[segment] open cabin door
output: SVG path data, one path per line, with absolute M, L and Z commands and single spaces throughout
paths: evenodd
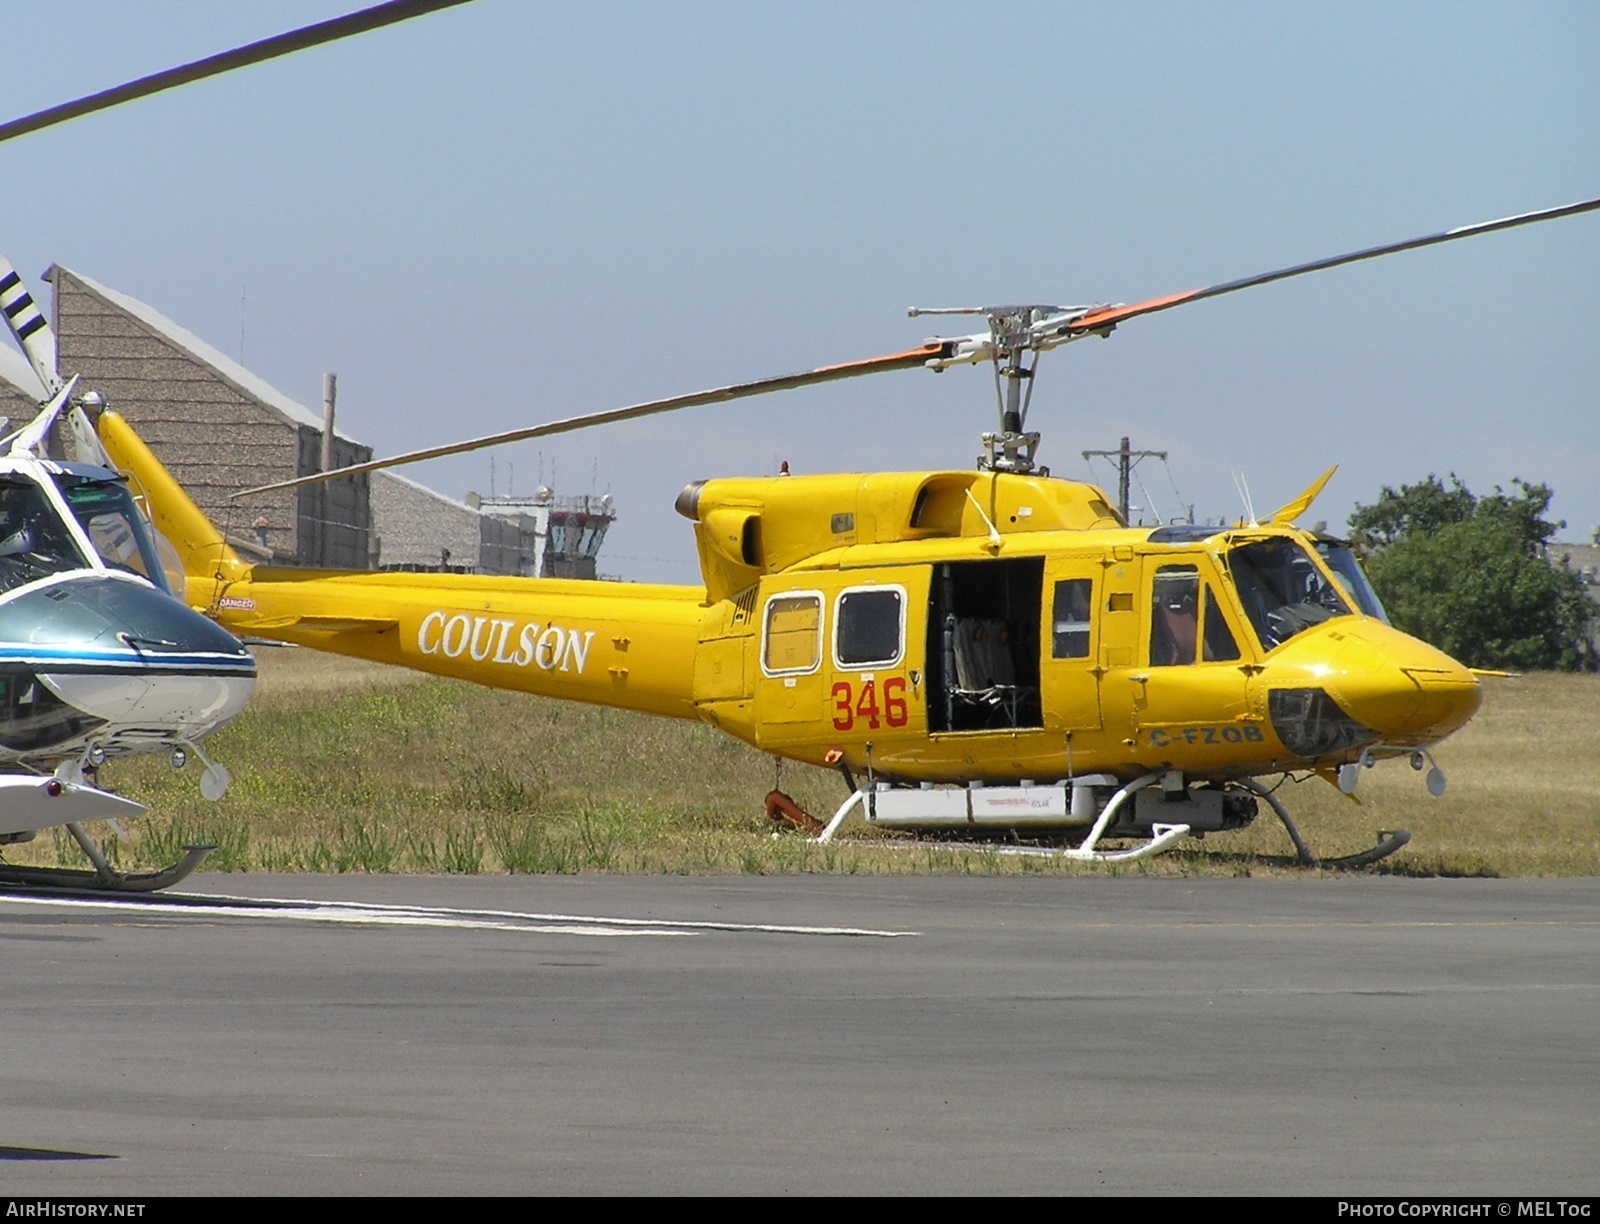
M 933 567 L 927 630 L 928 732 L 1002 732 L 1042 728 L 1040 649 L 1044 561 L 1043 557 L 939 563 Z

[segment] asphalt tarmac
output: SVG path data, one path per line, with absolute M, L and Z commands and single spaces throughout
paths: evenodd
M 1600 1194 L 1600 881 L 1413 880 L 1362 876 L 1308 880 L 505 877 L 454 878 L 199 876 L 174 895 L 128 901 L 0 892 L 4 1074 L 0 1191 L 10 1195 L 601 1193 L 1100 1193 L 1575 1196 Z

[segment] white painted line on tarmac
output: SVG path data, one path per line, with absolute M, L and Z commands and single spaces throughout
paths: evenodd
M 690 936 L 710 932 L 813 936 L 890 938 L 915 932 L 846 927 L 639 919 L 622 917 L 540 913 L 281 898 L 253 898 L 218 895 L 183 895 L 182 899 L 159 900 L 143 895 L 134 897 L 56 894 L 42 895 L 0 894 L 0 905 L 60 907 L 150 915 L 158 914 L 210 918 L 282 919 L 344 925 L 405 926 L 599 936 L 653 935 L 658 936 Z
M 422 913 L 402 907 L 336 905 L 306 901 L 263 906 L 257 903 L 212 905 L 113 897 L 11 896 L 0 898 L 0 904 L 112 911 L 131 916 L 160 914 L 210 920 L 225 918 L 296 921 L 355 926 L 407 926 L 590 936 L 685 935 L 693 933 L 665 928 L 625 928 L 595 920 L 562 924 Z
M 487 909 L 460 909 L 435 907 L 372 905 L 352 902 L 322 901 L 315 904 L 333 908 L 344 907 L 387 910 L 391 909 L 420 914 L 443 914 L 490 918 L 507 918 L 554 923 L 601 923 L 616 927 L 707 931 L 789 934 L 815 936 L 848 936 L 886 938 L 918 934 L 911 931 L 831 926 L 770 924 L 661 919 L 638 919 L 609 916 L 577 915 L 553 913 L 533 913 Z M 231 903 L 287 905 L 304 905 L 308 902 L 290 899 L 238 898 L 217 895 L 214 899 Z

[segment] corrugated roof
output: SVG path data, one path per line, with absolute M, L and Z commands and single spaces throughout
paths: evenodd
M 321 414 L 313 412 L 224 354 L 148 305 L 61 265 L 53 265 L 45 276 L 54 284 L 54 272 L 64 272 L 112 305 L 137 319 L 198 361 L 208 366 L 242 392 L 299 424 L 310 426 L 320 432 L 323 424 Z M 336 437 L 361 445 L 336 427 L 334 433 Z

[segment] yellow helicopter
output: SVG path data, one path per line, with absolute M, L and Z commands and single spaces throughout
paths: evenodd
M 774 755 L 841 769 L 850 794 L 818 836 L 827 840 L 853 812 L 884 828 L 1055 839 L 1038 851 L 1100 861 L 1139 859 L 1195 835 L 1247 824 L 1263 798 L 1283 822 L 1303 863 L 1316 862 L 1283 805 L 1256 778 L 1308 769 L 1353 794 L 1364 768 L 1385 757 L 1406 756 L 1437 795 L 1445 784 L 1428 751 L 1475 713 L 1481 696 L 1474 675 L 1447 656 L 1393 629 L 1347 546 L 1294 525 L 1328 477 L 1266 519 L 1228 528 L 1129 528 L 1099 487 L 1055 479 L 1035 461 L 1040 435 L 1025 428 L 1039 355 L 1143 315 L 1325 268 L 1600 208 L 1596 199 L 1424 236 L 1125 306 L 1016 306 L 929 312 L 985 315 L 988 330 L 878 357 L 582 416 L 321 474 L 311 481 L 879 371 L 991 362 L 1000 414 L 977 470 L 720 479 L 689 485 L 676 505 L 693 523 L 704 586 L 671 587 L 474 576 L 277 569 L 244 562 L 116 413 L 101 413 L 92 445 L 139 487 L 157 526 L 179 549 L 187 601 L 233 630 L 508 688 L 707 722 Z M 1 125 L 0 142 L 161 90 L 449 7 L 464 0 L 394 0 L 160 73 Z M 1399 832 L 1343 862 L 1371 862 L 1405 844 Z
M 839 768 L 849 796 L 816 836 L 829 840 L 853 812 L 878 828 L 1046 841 L 1032 850 L 1099 862 L 1144 858 L 1191 836 L 1248 825 L 1264 799 L 1285 825 L 1302 863 L 1317 862 L 1284 806 L 1257 778 L 1311 770 L 1353 795 L 1364 768 L 1383 758 L 1406 757 L 1436 796 L 1445 788 L 1430 748 L 1470 719 L 1481 702 L 1476 676 L 1445 654 L 1391 627 L 1358 562 L 1344 542 L 1294 526 L 1332 472 L 1266 519 L 1233 526 L 1129 527 L 1098 486 L 1054 478 L 1035 462 L 1040 435 L 1025 428 L 1040 354 L 1111 330 L 1131 318 L 1341 264 L 1598 209 L 1600 198 L 1375 247 L 1128 306 L 1015 306 L 921 313 L 984 315 L 989 330 L 868 359 L 580 416 L 243 491 L 246 496 L 474 449 L 876 372 L 990 362 L 1000 418 L 976 470 L 712 479 L 689 484 L 675 506 L 693 525 L 704 587 L 617 584 L 509 577 L 271 568 L 242 561 L 122 418 L 107 410 L 98 420 L 99 443 L 143 493 L 157 526 L 179 549 L 190 603 L 233 631 L 542 695 L 703 721 L 778 757 Z M 1404 846 L 1409 835 L 1390 831 L 1369 851 L 1329 863 L 1370 863 Z

